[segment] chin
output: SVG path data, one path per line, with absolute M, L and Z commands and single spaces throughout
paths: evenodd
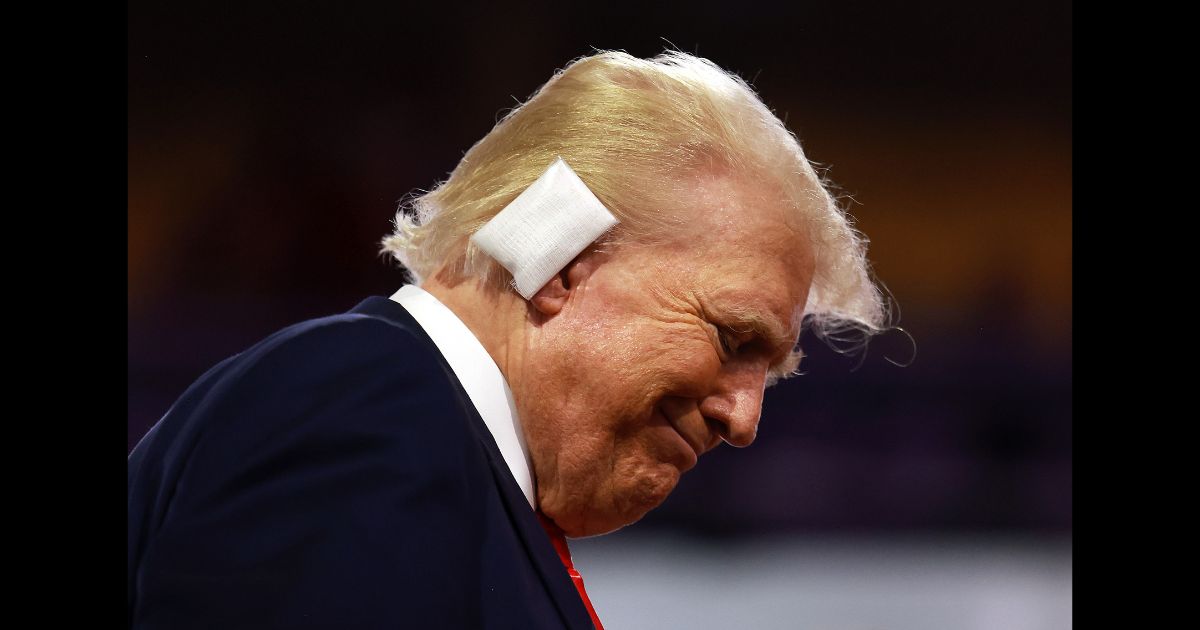
M 665 466 L 651 474 L 639 475 L 631 479 L 619 480 L 630 482 L 616 488 L 611 503 L 613 509 L 605 514 L 592 514 L 584 520 L 585 526 L 580 528 L 578 533 L 567 532 L 569 536 L 576 537 L 594 536 L 609 533 L 637 522 L 649 512 L 663 503 L 677 485 L 680 474 L 674 466 Z
M 630 512 L 636 513 L 635 522 L 651 510 L 657 507 L 667 498 L 677 485 L 680 475 L 679 470 L 672 466 L 663 466 L 656 474 L 638 477 L 636 485 L 628 492 Z
M 636 522 L 664 502 L 676 486 L 682 474 L 676 465 L 652 456 L 640 455 L 621 459 L 613 469 L 590 475 L 567 478 L 559 476 L 554 487 L 539 485 L 539 508 L 559 526 L 569 537 L 576 538 L 606 534 Z

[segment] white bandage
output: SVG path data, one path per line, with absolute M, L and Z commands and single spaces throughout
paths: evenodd
M 511 272 L 517 292 L 528 300 L 571 261 L 618 221 L 560 156 L 532 184 L 471 237 L 472 242 Z

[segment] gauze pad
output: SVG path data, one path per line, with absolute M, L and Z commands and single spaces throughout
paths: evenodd
M 571 261 L 605 232 L 617 224 L 617 220 L 560 156 L 538 179 L 471 237 L 470 241 L 497 261 L 512 274 L 517 292 L 527 301 Z

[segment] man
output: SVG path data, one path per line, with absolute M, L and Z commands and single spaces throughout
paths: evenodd
M 765 386 L 795 370 L 802 320 L 819 333 L 850 325 L 871 333 L 883 320 L 879 293 L 869 279 L 863 245 L 785 127 L 740 79 L 701 59 L 673 51 L 647 61 L 609 51 L 572 62 L 468 151 L 449 179 L 402 210 L 385 245 L 417 278 L 390 298 L 371 297 L 348 313 L 297 324 L 220 363 L 194 383 L 134 450 L 129 459 L 129 615 L 131 627 L 548 628 L 601 626 L 566 549 L 565 538 L 604 534 L 636 521 L 662 502 L 701 455 L 724 442 L 741 448 L 754 441 Z

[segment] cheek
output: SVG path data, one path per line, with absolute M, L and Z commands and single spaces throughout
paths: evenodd
M 698 398 L 706 394 L 720 367 L 720 362 L 707 338 L 701 338 L 683 326 L 678 331 L 638 329 L 632 326 L 618 342 L 621 350 L 594 358 L 590 395 L 598 406 L 625 418 L 626 422 L 645 423 L 664 396 Z
M 656 346 L 647 350 L 648 364 L 654 371 L 654 379 L 662 386 L 661 394 L 690 398 L 698 398 L 707 394 L 721 367 L 720 358 L 705 330 L 695 325 L 683 324 L 671 328 L 656 338 Z

